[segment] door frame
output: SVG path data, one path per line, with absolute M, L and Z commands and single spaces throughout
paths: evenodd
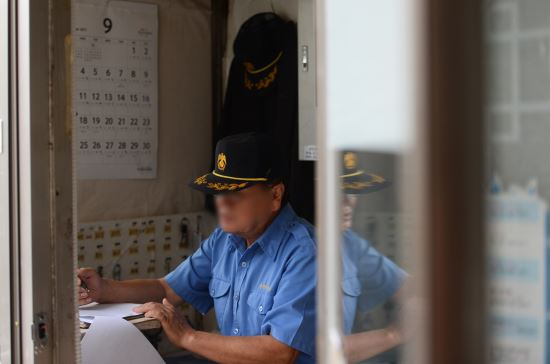
M 12 154 L 10 141 L 11 123 L 11 114 L 10 95 L 11 91 L 10 74 L 10 68 L 12 64 L 11 39 L 12 33 L 11 2 L 2 2 L 0 13 L 0 121 L 0 200 L 4 206 L 0 211 L 0 285 L 4 293 L 0 299 L 0 362 L 12 362 L 16 340 L 18 335 L 13 324 L 16 320 L 16 314 L 12 300 L 14 287 L 12 283 L 13 279 L 12 249 L 13 245 L 12 212 L 13 211 L 11 190 L 13 173 L 10 167 Z
M 485 292 L 486 270 L 486 243 L 484 237 L 485 214 L 483 185 L 484 177 L 485 144 L 483 49 L 483 18 L 484 2 L 475 0 L 449 1 L 427 0 L 426 22 L 427 58 L 426 66 L 427 84 L 427 156 L 427 222 L 428 264 L 429 270 L 427 283 L 431 293 L 430 304 L 432 316 L 429 341 L 431 363 L 485 363 L 486 318 Z

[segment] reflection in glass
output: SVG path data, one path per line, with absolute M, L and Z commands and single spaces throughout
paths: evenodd
M 485 35 L 487 87 L 486 107 L 487 121 L 487 211 L 486 222 L 488 257 L 487 295 L 488 307 L 487 324 L 489 336 L 488 345 L 488 364 L 520 363 L 525 364 L 548 363 L 549 357 L 548 314 L 549 310 L 548 279 L 548 217 L 547 204 L 550 199 L 550 169 L 548 165 L 548 143 L 550 135 L 550 4 L 547 0 L 489 1 L 486 7 L 486 31 Z
M 407 306 L 410 296 L 408 286 L 409 276 L 395 261 L 398 251 L 398 233 L 400 222 L 395 195 L 390 180 L 383 176 L 369 171 L 385 171 L 389 174 L 393 174 L 395 157 L 391 155 L 359 153 L 345 150 L 342 154 L 342 169 L 340 177 L 342 201 L 341 205 L 342 255 L 343 331 L 345 335 L 345 352 L 350 363 L 371 359 L 367 362 L 386 363 L 396 362 L 398 358 L 398 350 L 388 350 L 398 347 L 406 338 L 405 330 L 399 319 L 402 302 Z

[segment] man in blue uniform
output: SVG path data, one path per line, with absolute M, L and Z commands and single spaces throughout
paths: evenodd
M 272 362 L 293 363 L 315 363 L 315 263 L 316 249 L 311 225 L 296 215 L 289 204 L 284 203 L 284 189 L 277 166 L 277 154 L 271 141 L 264 134 L 248 133 L 226 137 L 218 142 L 215 154 L 215 170 L 193 180 L 190 186 L 204 192 L 214 194 L 219 226 L 201 245 L 197 251 L 163 279 L 122 281 L 101 280 L 93 270 L 79 270 L 79 278 L 86 283 L 88 290 L 81 290 L 80 302 L 147 302 L 135 310 L 160 321 L 167 336 L 176 345 L 216 362 L 261 363 Z M 221 335 L 193 330 L 172 306 L 184 300 L 204 314 L 214 307 Z
M 407 275 L 401 268 L 374 248 L 370 243 L 352 230 L 353 216 L 358 196 L 387 188 L 391 184 L 382 177 L 365 171 L 357 167 L 357 155 L 353 152 L 344 152 L 343 169 L 341 176 L 341 183 L 343 195 L 342 208 L 342 223 L 343 239 L 342 254 L 343 276 L 342 286 L 344 299 L 343 304 L 344 332 L 346 336 L 345 347 L 348 360 L 353 362 L 366 359 L 386 351 L 402 342 L 404 336 L 399 325 L 392 325 L 383 329 L 356 333 L 352 333 L 353 326 L 358 312 L 366 312 L 391 299 L 405 297 Z

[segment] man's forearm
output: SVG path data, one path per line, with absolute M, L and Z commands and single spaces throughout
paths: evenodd
M 240 363 L 244 364 L 251 363 L 267 362 L 272 363 L 293 363 L 299 352 L 278 341 L 269 335 L 261 336 L 245 336 L 241 337 L 233 336 L 229 337 L 200 331 L 196 331 L 185 339 L 182 345 L 186 349 L 216 362 L 225 364 L 234 363 Z
M 345 337 L 345 353 L 349 362 L 355 362 L 362 361 L 384 352 L 400 344 L 402 340 L 397 330 L 388 328 L 386 329 L 373 330 L 349 335 Z
M 122 302 L 143 303 L 151 301 L 160 302 L 167 294 L 162 284 L 156 279 L 138 279 L 134 280 L 119 281 L 113 280 L 104 280 L 105 286 L 102 288 L 100 302 L 105 303 L 117 303 Z

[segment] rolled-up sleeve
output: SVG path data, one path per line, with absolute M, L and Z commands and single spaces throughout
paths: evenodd
M 174 270 L 164 277 L 167 283 L 174 291 L 177 295 L 197 309 L 201 313 L 205 314 L 213 307 L 213 302 L 209 292 L 209 283 L 211 279 L 212 246 L 219 232 L 216 230 L 205 240 L 201 244 L 199 248 L 193 255 L 184 261 Z
M 281 342 L 299 351 L 313 356 L 315 352 L 315 325 L 316 321 L 315 308 L 315 295 L 316 279 L 315 248 L 312 243 L 311 246 L 303 246 L 298 249 L 289 260 L 275 295 L 272 308 L 266 315 L 261 327 L 262 335 L 269 335 Z
M 389 259 L 380 253 L 365 240 L 361 238 L 361 242 L 365 247 L 359 263 L 360 265 L 359 269 L 361 273 L 359 277 L 362 287 L 362 293 L 358 302 L 360 311 L 367 311 L 386 301 L 394 296 L 408 276 L 406 272 Z

